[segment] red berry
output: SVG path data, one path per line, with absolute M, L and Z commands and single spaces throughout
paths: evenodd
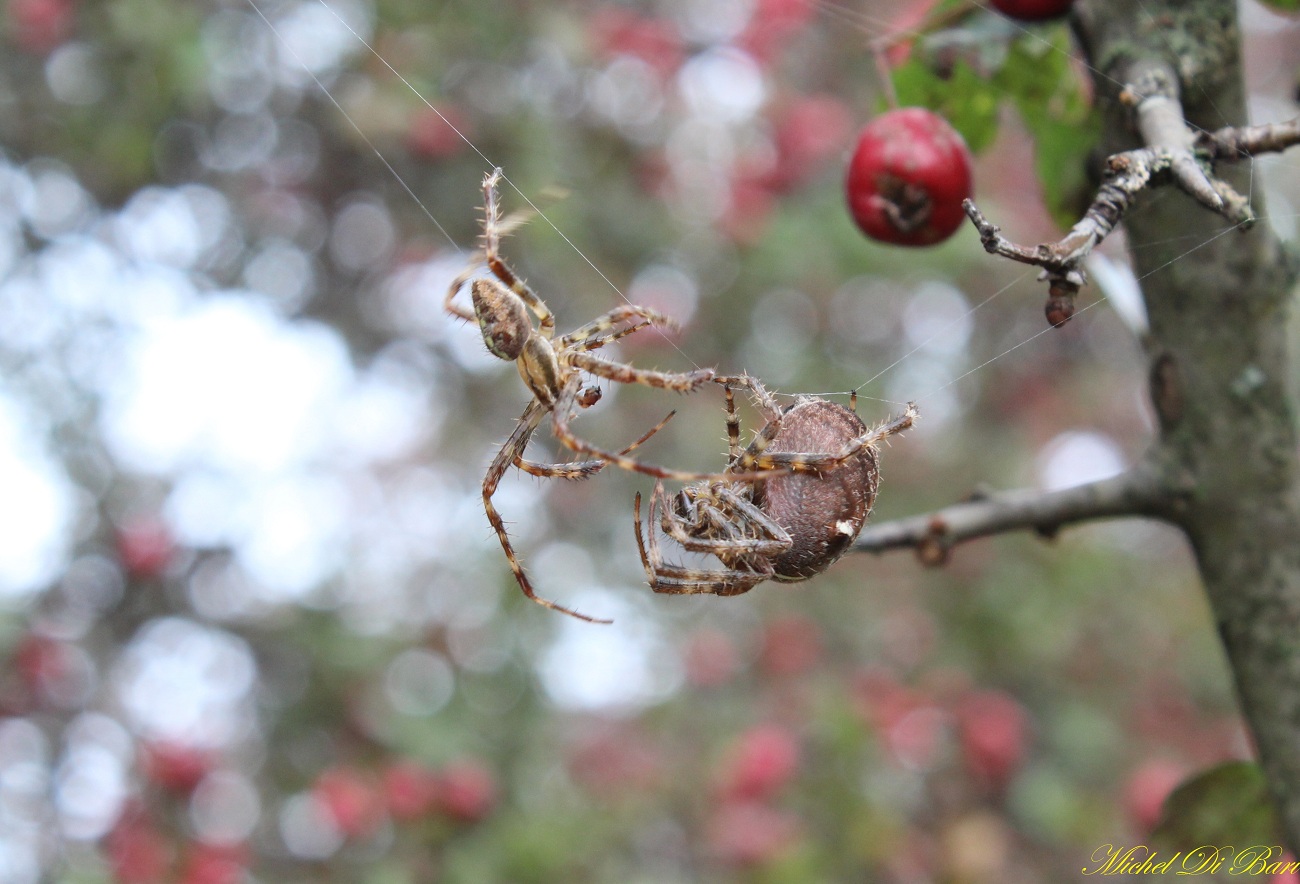
M 169 844 L 148 819 L 132 811 L 114 827 L 107 838 L 106 850 L 114 881 L 118 884 L 161 884 L 166 878 L 171 860 Z
M 240 846 L 224 846 L 202 843 L 196 843 L 189 848 L 184 858 L 178 884 L 242 884 L 245 880 L 245 869 L 248 859 L 246 850 Z
M 439 779 L 437 773 L 417 762 L 408 760 L 395 763 L 383 773 L 382 788 L 389 814 L 396 820 L 405 821 L 420 819 L 431 813 L 437 803 L 439 791 Z
M 812 619 L 799 615 L 789 615 L 772 620 L 764 629 L 759 659 L 760 666 L 766 674 L 777 676 L 795 676 L 803 674 L 815 667 L 822 657 L 822 643 L 820 626 Z
M 717 808 L 707 828 L 707 840 L 711 854 L 719 861 L 728 865 L 748 867 L 763 865 L 779 857 L 790 849 L 798 839 L 802 830 L 801 822 L 789 813 L 752 801 L 724 803 Z
M 846 190 L 850 211 L 857 224 L 869 237 L 886 243 L 914 246 L 935 244 L 951 235 L 966 219 L 961 203 L 972 195 L 971 157 L 963 138 L 940 116 L 924 108 L 905 108 L 890 111 L 872 121 L 861 132 L 847 172 Z
M 368 836 L 377 828 L 383 816 L 383 807 L 378 793 L 370 779 L 355 769 L 339 767 L 322 773 L 318 778 L 313 788 L 313 793 L 340 833 L 349 838 L 358 838 Z
M 7 13 L 12 33 L 17 43 L 25 50 L 39 54 L 48 53 L 61 44 L 71 33 L 75 14 L 72 0 L 10 0 Z
M 800 760 L 800 748 L 796 737 L 785 728 L 775 725 L 762 725 L 750 729 L 738 738 L 723 769 L 721 779 L 721 795 L 728 800 L 760 800 L 772 797 L 796 775 Z
M 1065 15 L 1073 4 L 1073 0 L 991 0 L 992 6 L 1000 12 L 1009 17 L 1024 21 L 1040 21 L 1055 18 Z
M 610 7 L 591 17 L 589 28 L 597 53 L 605 59 L 610 60 L 620 55 L 631 56 L 640 59 L 664 79 L 673 76 L 683 63 L 685 56 L 682 36 L 674 23 L 667 19 L 644 17 L 633 12 Z
M 119 559 L 128 576 L 133 579 L 144 580 L 157 578 L 165 572 L 174 554 L 174 545 L 171 533 L 163 522 L 154 518 L 140 518 L 128 522 L 118 529 L 116 539 Z
M 470 122 L 465 113 L 457 106 L 447 105 L 434 109 L 426 107 L 418 110 L 411 117 L 405 139 L 407 148 L 415 156 L 426 159 L 439 160 L 455 155 L 467 147 L 466 138 L 472 137 Z
M 1165 801 L 1169 795 L 1187 776 L 1187 770 L 1178 763 L 1163 759 L 1153 759 L 1142 764 L 1130 774 L 1124 789 L 1124 800 L 1128 814 L 1140 832 L 1144 834 L 1151 832 L 1159 821 Z
M 712 687 L 724 684 L 740 671 L 741 664 L 735 644 L 727 634 L 719 630 L 708 628 L 701 628 L 693 633 L 687 640 L 681 654 L 687 682 L 696 687 Z
M 184 744 L 163 741 L 148 744 L 144 747 L 141 759 L 142 772 L 152 782 L 167 790 L 180 794 L 187 794 L 193 791 L 210 771 L 213 764 L 212 755 L 205 750 Z
M 1023 707 L 1012 696 L 996 691 L 982 691 L 966 695 L 959 703 L 955 711 L 963 757 L 967 770 L 978 779 L 998 787 L 1005 785 L 1021 764 L 1027 749 L 1029 718 Z
M 481 762 L 465 759 L 447 765 L 441 772 L 438 806 L 443 813 L 455 821 L 465 823 L 476 823 L 488 817 L 495 808 L 497 801 L 497 785 L 495 776 L 489 768 Z

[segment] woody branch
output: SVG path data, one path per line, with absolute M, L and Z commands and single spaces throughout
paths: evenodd
M 1053 325 L 1063 324 L 1073 312 L 1073 297 L 1086 279 L 1079 264 L 1111 232 L 1145 189 L 1172 183 L 1204 205 L 1244 229 L 1256 220 L 1247 198 L 1212 173 L 1215 162 L 1281 151 L 1300 143 L 1300 119 L 1271 125 L 1228 127 L 1212 132 L 1194 131 L 1184 119 L 1175 76 L 1164 64 L 1150 63 L 1132 71 L 1120 98 L 1133 110 L 1135 127 L 1142 137 L 1144 147 L 1111 155 L 1106 162 L 1105 177 L 1090 208 L 1061 240 L 1030 247 L 1014 243 L 1001 235 L 999 227 L 990 222 L 971 200 L 964 201 L 965 211 L 978 231 L 984 248 L 990 253 L 1042 268 L 1050 289 L 1048 312 Z
M 1180 491 L 1162 481 L 1156 469 L 1144 464 L 1115 477 L 1062 490 L 1046 492 L 1021 490 L 981 495 L 931 513 L 867 526 L 856 541 L 853 551 L 879 553 L 894 549 L 913 548 L 923 563 L 942 564 L 953 546 L 972 539 L 1028 529 L 1050 539 L 1064 526 L 1100 519 L 1131 516 L 1160 516 L 1170 513 L 1177 503 Z

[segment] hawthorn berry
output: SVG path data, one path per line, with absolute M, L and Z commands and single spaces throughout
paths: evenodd
M 1006 16 L 1023 21 L 1041 21 L 1059 17 L 1065 15 L 1071 8 L 1074 0 L 991 0 L 993 7 Z
M 961 698 L 955 711 L 963 760 L 967 771 L 979 780 L 999 788 L 1006 785 L 1021 765 L 1028 750 L 1030 721 L 1028 713 L 1013 697 L 998 691 L 974 691 Z
M 175 556 L 175 544 L 171 532 L 165 523 L 155 517 L 142 517 L 133 519 L 118 527 L 115 538 L 119 560 L 130 579 L 143 580 L 157 579 L 165 573 Z
M 148 780 L 166 790 L 183 795 L 191 793 L 212 769 L 215 760 L 211 753 L 201 748 L 182 743 L 167 741 L 155 741 L 142 746 L 141 763 L 142 772 Z
M 1187 777 L 1188 771 L 1182 764 L 1166 759 L 1153 759 L 1143 763 L 1131 772 L 1124 786 L 1123 797 L 1128 816 L 1141 833 L 1146 834 L 1154 830 L 1161 816 L 1165 800 Z
M 469 824 L 480 822 L 488 817 L 495 810 L 498 799 L 498 788 L 495 775 L 485 764 L 473 759 L 463 759 L 448 764 L 442 769 L 436 803 L 439 810 L 453 821 Z
M 366 775 L 354 768 L 341 766 L 323 772 L 317 779 L 312 788 L 312 793 L 340 833 L 349 838 L 366 838 L 375 831 L 383 820 L 385 809 L 383 799 L 374 782 Z
M 885 243 L 912 246 L 932 245 L 949 237 L 966 219 L 961 203 L 972 195 L 971 154 L 960 134 L 942 117 L 928 109 L 912 107 L 892 110 L 874 119 L 860 133 L 847 171 L 846 192 L 849 208 L 856 223 L 869 237 Z
M 761 725 L 752 728 L 741 735 L 733 745 L 720 776 L 720 795 L 729 800 L 764 800 L 772 797 L 796 776 L 800 763 L 800 746 L 794 734 L 779 725 Z

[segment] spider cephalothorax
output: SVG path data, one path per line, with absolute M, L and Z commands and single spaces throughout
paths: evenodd
M 744 376 L 715 379 L 725 387 L 730 454 L 727 470 L 736 474 L 719 481 L 704 481 L 688 486 L 669 500 L 659 481 L 650 500 L 647 527 L 643 532 L 638 494 L 635 503 L 636 537 L 651 588 L 663 593 L 733 595 L 743 593 L 769 578 L 788 583 L 804 580 L 824 571 L 849 549 L 871 512 L 879 485 L 878 443 L 912 426 L 918 414 L 911 402 L 902 415 L 878 427 L 868 428 L 853 410 L 818 397 L 803 396 L 783 410 L 756 379 Z M 722 561 L 724 570 L 691 569 L 662 560 L 655 530 L 656 515 L 664 532 L 689 551 L 712 554 Z M 749 388 L 766 422 L 750 445 L 742 451 L 732 387 Z M 788 473 L 751 480 L 737 477 L 765 469 L 783 469 Z
M 532 397 L 515 429 L 490 466 L 483 482 L 484 507 L 524 595 L 543 605 L 586 620 L 595 620 L 536 595 L 511 545 L 503 522 L 491 500 L 511 463 L 533 475 L 574 479 L 590 477 L 608 463 L 663 479 L 691 482 L 721 478 L 721 474 L 683 472 L 640 462 L 628 454 L 663 425 L 663 421 L 631 445 L 618 452 L 605 450 L 571 433 L 568 423 L 575 413 L 600 399 L 600 389 L 584 380 L 588 375 L 619 383 L 638 384 L 689 393 L 715 376 L 711 368 L 677 373 L 648 370 L 603 358 L 590 352 L 649 326 L 676 328 L 675 320 L 649 308 L 628 303 L 614 308 L 569 333 L 556 338 L 554 316 L 538 295 L 518 276 L 499 254 L 500 237 L 522 222 L 522 215 L 500 220 L 496 188 L 502 172 L 497 168 L 483 180 L 485 216 L 481 251 L 466 270 L 454 280 L 444 301 L 447 312 L 478 324 L 489 352 L 504 360 L 514 361 Z M 554 436 L 566 447 L 592 459 L 564 464 L 537 463 L 523 458 L 527 443 L 548 414 Z M 470 279 L 472 310 L 454 301 L 457 294 Z M 474 278 L 484 264 L 491 275 Z

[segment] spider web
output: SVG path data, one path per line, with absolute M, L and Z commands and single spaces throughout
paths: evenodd
M 264 0 L 247 0 L 248 5 L 274 34 L 287 55 L 297 63 L 448 244 L 459 253 L 473 250 L 457 241 L 337 98 L 334 92 L 299 54 L 260 5 Z M 946 321 L 896 359 L 853 387 L 811 393 L 828 396 L 857 392 L 886 377 L 1011 290 L 1021 288 L 1038 273 L 1029 268 L 978 302 Z M 926 35 L 922 31 L 898 27 L 891 19 L 832 0 L 805 0 L 823 19 L 849 27 L 862 34 L 865 45 L 882 38 L 919 38 Z M 390 73 L 484 162 L 486 172 L 500 165 L 424 95 L 417 86 L 396 67 L 327 0 L 316 0 L 380 65 Z M 906 397 L 924 406 L 927 400 L 1056 331 L 1047 324 L 966 370 L 955 369 L 953 375 Z M 626 293 L 598 265 L 536 202 L 510 178 L 507 170 L 500 180 L 606 284 L 623 303 L 631 303 Z M 1140 285 L 1140 281 L 1240 228 L 1227 222 L 1213 233 L 1191 244 L 1173 258 L 1132 281 Z M 1007 24 L 1048 51 L 1071 54 L 1029 27 L 1008 19 Z M 1078 305 L 1073 322 L 1108 300 L 1105 291 L 1098 296 L 1096 280 L 1082 294 L 1093 298 Z M 1153 190 L 1129 215 L 1149 210 L 1168 195 L 1168 187 Z M 1256 157 L 1246 159 L 1249 171 L 1248 198 L 1257 197 Z M 1112 78 L 1073 55 L 1070 57 L 1096 77 L 1124 86 Z M 701 367 L 690 355 L 656 328 L 656 332 L 695 368 Z M 1171 240 L 1129 244 L 1130 252 L 1169 244 Z M 898 406 L 902 401 L 868 396 L 859 397 Z M 1261 214 L 1258 223 L 1266 223 L 1277 214 Z M 984 0 L 972 0 L 972 5 L 991 10 Z M 1280 217 L 1295 218 L 1298 213 L 1286 212 Z M 1141 0 L 1137 0 L 1148 18 L 1150 14 Z M 1024 309 L 1034 311 L 1037 307 L 1026 304 Z M 773 393 L 777 395 L 798 395 L 794 393 Z M 1283 76 L 1279 69 L 1272 77 Z M 989 261 L 1004 260 L 990 256 Z

